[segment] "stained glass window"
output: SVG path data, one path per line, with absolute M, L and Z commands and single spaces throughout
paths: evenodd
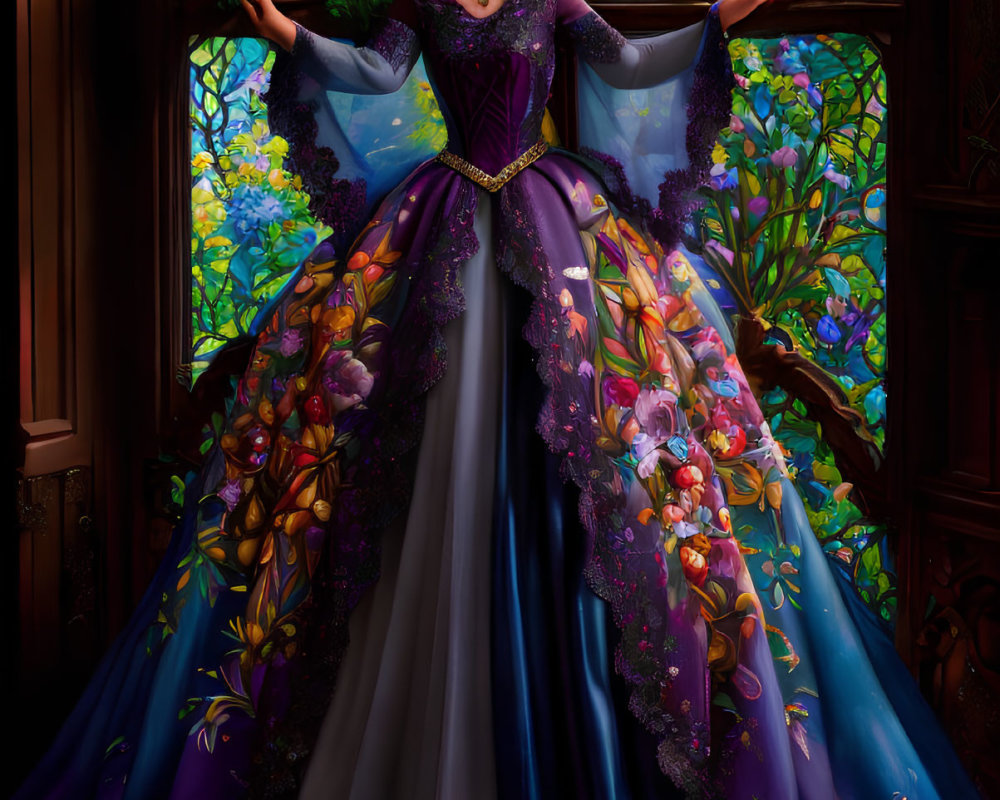
M 877 460 L 884 448 L 886 399 L 885 234 L 886 172 L 886 82 L 877 51 L 866 38 L 853 35 L 819 35 L 769 39 L 733 39 L 729 45 L 737 80 L 731 119 L 715 147 L 709 201 L 699 220 L 706 257 L 715 270 L 733 314 L 757 320 L 766 331 L 765 341 L 795 352 L 816 367 L 816 383 L 840 395 L 855 435 Z M 779 386 L 763 394 L 762 403 L 776 439 L 781 443 L 814 528 L 828 553 L 843 567 L 863 599 L 888 623 L 895 616 L 896 582 L 887 558 L 884 525 L 867 519 L 852 501 L 828 438 L 791 387 Z
M 299 265 L 330 231 L 311 216 L 301 180 L 283 168 L 288 143 L 269 132 L 265 105 L 261 99 L 274 57 L 264 40 L 213 38 L 193 43 L 190 55 L 191 84 L 192 222 L 191 259 L 192 370 L 194 379 L 228 341 L 254 333 L 256 323 Z

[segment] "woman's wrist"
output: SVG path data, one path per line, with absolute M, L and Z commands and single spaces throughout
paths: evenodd
M 733 25 L 739 22 L 751 13 L 755 9 L 769 0 L 720 0 L 720 2 L 715 3 L 712 8 L 718 12 L 721 25 L 724 31 Z
M 292 20 L 280 13 L 274 21 L 272 32 L 268 37 L 286 51 L 291 52 L 295 44 L 298 33 L 298 28 Z
M 295 43 L 297 32 L 295 23 L 274 7 L 273 0 L 241 0 L 243 7 L 255 29 L 260 35 L 272 41 L 287 51 L 291 51 Z

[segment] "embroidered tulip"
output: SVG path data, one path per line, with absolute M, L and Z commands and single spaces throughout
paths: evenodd
M 604 379 L 602 386 L 607 401 L 623 407 L 633 407 L 639 394 L 639 387 L 635 380 L 621 376 L 609 376 Z
M 370 257 L 365 251 L 357 251 L 348 261 L 347 269 L 350 271 L 354 271 L 362 269 L 370 262 Z
M 670 525 L 681 522 L 684 518 L 685 514 L 683 510 L 680 506 L 671 503 L 664 506 L 662 513 L 664 524 Z
M 363 275 L 363 280 L 366 285 L 371 285 L 383 275 L 385 271 L 382 266 L 373 263 L 364 268 Z
M 688 464 L 676 469 L 671 476 L 671 480 L 674 485 L 681 489 L 689 489 L 696 485 L 704 483 L 704 477 L 701 469 L 692 464 Z
M 708 561 L 704 556 L 692 547 L 682 546 L 679 550 L 679 556 L 683 572 L 687 581 L 695 586 L 700 587 L 704 584 L 708 574 Z
M 326 425 L 330 423 L 330 415 L 322 399 L 319 395 L 312 395 L 305 401 L 304 406 L 305 415 L 311 424 Z
M 727 438 L 730 445 L 719 453 L 722 458 L 729 459 L 737 458 L 744 450 L 747 442 L 745 430 L 740 425 L 732 424 L 727 432 Z
M 635 415 L 643 429 L 649 436 L 662 441 L 674 432 L 676 425 L 676 412 L 677 397 L 673 393 L 663 389 L 643 389 L 638 395 L 635 401 Z

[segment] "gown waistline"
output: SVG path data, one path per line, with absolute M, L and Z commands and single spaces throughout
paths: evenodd
M 505 167 L 495 176 L 488 173 L 457 155 L 445 150 L 438 154 L 437 159 L 443 163 L 476 183 L 490 192 L 496 192 L 520 172 L 539 158 L 548 150 L 548 144 L 544 139 L 540 140 Z

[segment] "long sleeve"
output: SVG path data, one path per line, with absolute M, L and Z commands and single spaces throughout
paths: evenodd
M 394 92 L 402 86 L 419 55 L 419 44 L 417 35 L 412 28 L 397 20 L 391 18 L 384 21 L 364 46 L 357 46 L 319 36 L 296 24 L 297 33 L 291 55 L 299 68 L 329 90 L 361 94 L 386 94 Z
M 573 39 L 581 63 L 577 83 L 580 147 L 602 170 L 602 175 L 620 208 L 635 202 L 636 213 L 648 216 L 648 228 L 666 249 L 682 241 L 682 231 L 695 202 L 694 191 L 708 179 L 714 142 L 728 119 L 732 104 L 733 71 L 717 9 L 714 5 L 703 23 L 666 34 L 643 39 L 628 40 L 603 20 L 582 0 L 558 0 L 557 18 Z
M 558 10 L 559 21 L 566 27 L 575 44 L 577 52 L 606 83 L 615 88 L 626 90 L 648 88 L 663 82 L 687 69 L 696 59 L 704 37 L 706 24 L 719 24 L 714 5 L 707 23 L 703 21 L 681 29 L 646 38 L 627 39 L 607 23 L 582 0 L 560 0 Z

